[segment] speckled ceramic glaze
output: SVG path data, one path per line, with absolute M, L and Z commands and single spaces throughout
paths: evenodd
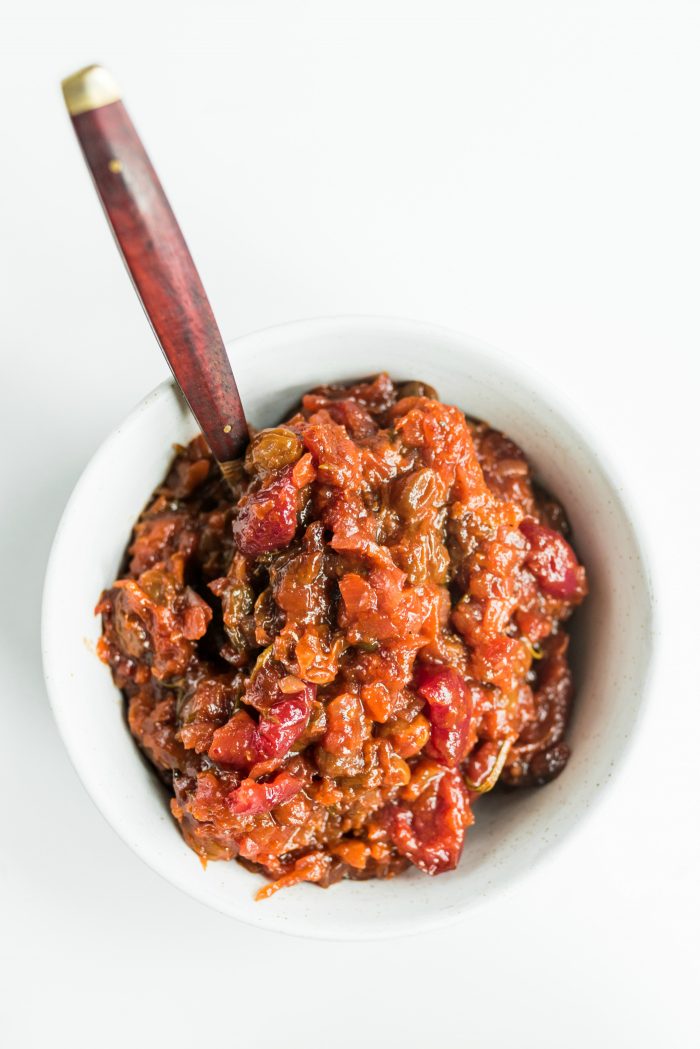
M 573 753 L 563 775 L 542 789 L 480 799 L 458 870 L 432 879 L 413 870 L 391 881 L 342 882 L 325 891 L 305 884 L 256 904 L 252 896 L 263 880 L 234 863 L 210 863 L 205 872 L 170 817 L 166 793 L 127 731 L 121 697 L 94 651 L 101 625 L 91 612 L 101 591 L 115 577 L 132 525 L 169 464 L 172 443 L 184 443 L 197 432 L 195 423 L 170 381 L 150 393 L 96 453 L 77 485 L 59 526 L 47 572 L 43 614 L 44 665 L 50 698 L 66 746 L 88 792 L 116 831 L 149 865 L 187 893 L 226 914 L 267 929 L 322 938 L 367 939 L 417 931 L 451 922 L 522 876 L 561 839 L 574 830 L 615 772 L 639 714 L 653 646 L 653 601 L 645 563 L 623 492 L 609 477 L 598 450 L 543 379 L 467 336 L 423 324 L 374 318 L 341 318 L 292 323 L 241 338 L 228 347 L 249 419 L 255 426 L 274 425 L 290 411 L 301 393 L 318 383 L 351 379 L 386 369 L 397 379 L 422 379 L 436 387 L 442 399 L 500 428 L 522 446 L 539 479 L 563 503 L 572 524 L 575 549 L 589 572 L 590 596 L 575 618 L 573 655 L 577 694 L 569 739 Z

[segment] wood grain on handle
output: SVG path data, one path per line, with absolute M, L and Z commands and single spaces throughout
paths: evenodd
M 227 463 L 239 457 L 248 440 L 248 430 L 236 384 L 217 324 L 187 245 L 160 183 L 109 73 L 99 67 L 88 67 L 63 82 L 64 97 L 77 136 L 121 253 L 160 345 L 212 451 L 226 473 Z

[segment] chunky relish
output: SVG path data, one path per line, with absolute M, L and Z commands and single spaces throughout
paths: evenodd
M 178 450 L 170 470 L 135 526 L 122 574 L 96 606 L 104 625 L 98 651 L 125 696 L 131 732 L 172 791 L 171 809 L 186 841 L 203 861 L 236 859 L 272 880 L 259 897 L 304 880 L 327 886 L 341 878 L 391 877 L 412 864 L 429 875 L 453 869 L 458 863 L 477 797 L 493 788 L 543 785 L 561 772 L 570 753 L 564 737 L 573 692 L 564 622 L 586 593 L 585 573 L 567 539 L 563 509 L 535 485 L 524 453 L 504 435 L 440 402 L 431 387 L 415 382 L 396 384 L 382 374 L 354 385 L 321 387 L 303 396 L 299 410 L 283 425 L 254 432 L 231 492 L 201 436 Z

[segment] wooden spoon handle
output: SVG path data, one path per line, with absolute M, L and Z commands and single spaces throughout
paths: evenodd
M 154 333 L 215 457 L 226 474 L 227 464 L 239 456 L 248 440 L 248 431 L 237 387 L 217 324 L 203 286 L 179 226 L 145 150 L 109 73 L 94 65 L 67 78 L 62 85 L 71 120 L 114 235 Z

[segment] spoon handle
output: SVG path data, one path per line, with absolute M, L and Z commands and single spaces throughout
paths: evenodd
M 157 339 L 213 453 L 227 477 L 227 465 L 239 456 L 248 440 L 248 431 L 240 398 L 220 332 L 201 281 L 181 231 L 150 160 L 122 102 L 120 94 L 110 74 L 99 66 L 88 67 L 63 81 L 63 93 L 73 126 L 118 246 Z

